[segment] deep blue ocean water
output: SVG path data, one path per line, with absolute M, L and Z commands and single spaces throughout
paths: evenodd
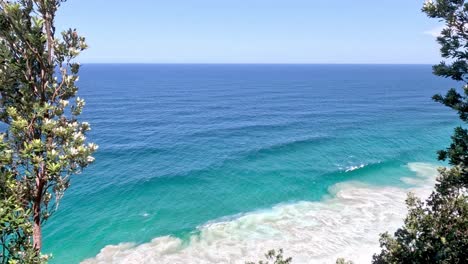
M 104 246 L 126 242 L 145 243 L 156 237 L 170 235 L 182 238 L 190 236 L 204 223 L 281 204 L 302 201 L 319 201 L 327 195 L 329 187 L 337 183 L 353 180 L 381 186 L 404 186 L 399 177 L 411 174 L 406 165 L 411 162 L 436 162 L 436 151 L 447 146 L 452 129 L 457 123 L 456 114 L 431 100 L 433 94 L 445 91 L 455 83 L 432 75 L 430 65 L 193 65 L 85 64 L 81 71 L 79 96 L 87 102 L 82 118 L 92 124 L 89 140 L 99 145 L 95 163 L 82 174 L 75 176 L 57 212 L 45 226 L 45 251 L 54 255 L 52 263 L 76 263 L 96 255 Z

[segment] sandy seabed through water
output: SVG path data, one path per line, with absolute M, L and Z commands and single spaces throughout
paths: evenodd
M 227 221 L 211 222 L 199 227 L 197 234 L 192 235 L 187 242 L 172 236 L 157 237 L 150 242 L 138 245 L 133 243 L 123 243 L 104 247 L 96 257 L 83 261 L 82 264 L 123 263 L 127 264 L 152 263 L 242 263 L 263 259 L 264 253 L 271 249 L 284 249 L 284 255 L 293 257 L 293 263 L 335 263 L 337 258 L 343 257 L 356 263 L 370 263 L 373 254 L 380 251 L 378 241 L 380 233 L 387 231 L 394 232 L 402 223 L 407 211 L 405 200 L 409 191 L 422 198 L 427 197 L 434 186 L 437 171 L 435 165 L 424 163 L 409 163 L 408 168 L 416 173 L 416 177 L 401 178 L 415 187 L 407 189 L 394 187 L 377 187 L 358 182 L 343 182 L 330 187 L 330 197 L 318 202 L 305 201 L 289 204 L 281 204 L 266 210 L 256 211 L 235 217 Z

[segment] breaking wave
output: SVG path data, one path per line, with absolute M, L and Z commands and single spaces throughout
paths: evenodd
M 291 204 L 281 204 L 267 210 L 256 211 L 227 220 L 211 222 L 199 227 L 196 234 L 192 235 L 187 241 L 171 236 L 158 237 L 147 243 L 142 244 L 124 243 L 104 247 L 96 257 L 83 261 L 82 264 L 126 263 L 241 263 L 262 259 L 264 253 L 270 249 L 284 248 L 285 255 L 293 257 L 293 263 L 334 263 L 338 257 L 344 257 L 357 263 L 370 263 L 373 254 L 379 252 L 378 235 L 386 230 L 393 232 L 400 226 L 407 211 L 404 202 L 407 192 L 411 191 L 422 197 L 426 197 L 432 188 L 437 171 L 434 165 L 423 163 L 411 163 L 407 166 L 418 176 L 401 179 L 414 187 L 406 189 L 394 187 L 377 187 L 358 182 L 347 182 L 336 184 L 330 188 L 330 197 L 318 202 L 303 201 Z
M 348 172 L 363 168 L 368 165 L 366 164 L 359 164 L 361 165 L 350 166 L 345 169 L 345 172 Z

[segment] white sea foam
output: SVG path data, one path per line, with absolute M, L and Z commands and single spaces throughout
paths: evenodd
M 365 164 L 361 164 L 359 165 L 351 166 L 346 168 L 345 172 L 348 172 L 353 171 L 358 169 L 363 168 L 367 165 Z
M 436 173 L 435 165 L 421 163 L 410 163 L 409 168 L 417 173 L 418 177 L 406 178 L 417 186 L 411 189 L 391 187 L 375 187 L 356 182 L 348 182 L 337 184 L 330 188 L 331 197 L 320 202 L 302 202 L 278 205 L 268 210 L 254 212 L 226 221 L 210 223 L 200 227 L 198 235 L 192 235 L 188 244 L 179 239 L 168 236 L 155 238 L 151 242 L 139 245 L 128 243 L 107 246 L 94 258 L 86 260 L 82 264 L 121 263 L 243 263 L 248 260 L 259 260 L 267 250 L 283 248 L 286 256 L 293 256 L 293 263 L 334 263 L 337 257 L 344 257 L 357 263 L 370 263 L 372 254 L 379 251 L 378 234 L 388 230 L 392 232 L 400 226 L 407 209 L 404 203 L 407 191 L 411 191 L 422 197 L 427 196 L 433 186 Z

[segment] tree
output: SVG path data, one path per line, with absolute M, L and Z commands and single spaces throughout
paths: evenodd
M 266 261 L 259 261 L 258 264 L 269 264 L 271 260 L 272 262 L 272 264 L 291 264 L 292 262 L 292 258 L 290 257 L 285 258 L 283 255 L 283 251 L 284 250 L 280 249 L 277 251 L 273 250 L 269 250 L 265 255 L 265 257 Z M 246 262 L 246 264 L 256 264 L 256 262 Z
M 0 0 L 0 121 L 6 130 L 1 139 L 0 197 L 2 205 L 0 213 L 2 229 L 2 252 L 11 251 L 0 255 L 0 262 L 4 263 L 28 252 L 32 248 L 35 256 L 39 258 L 42 245 L 42 225 L 56 209 L 65 191 L 69 186 L 71 175 L 79 173 L 95 159 L 91 156 L 97 148 L 96 144 L 86 142 L 85 134 L 90 130 L 89 124 L 77 120 L 85 104 L 84 100 L 76 97 L 78 89 L 76 85 L 80 64 L 74 61 L 80 52 L 86 48 L 85 39 L 77 34 L 76 30 L 70 29 L 62 33 L 60 37 L 56 37 L 54 22 L 56 12 L 63 0 L 22 0 L 8 1 Z M 11 230 L 5 233 L 4 227 Z
M 410 194 L 407 200 L 409 211 L 403 226 L 392 236 L 387 233 L 381 235 L 380 242 L 382 249 L 380 254 L 374 255 L 373 263 L 465 263 L 468 259 L 468 137 L 468 130 L 460 126 L 455 129 L 450 146 L 446 149 L 438 152 L 438 160 L 447 160 L 452 167 L 439 169 L 440 174 L 437 179 L 435 189 L 425 202 Z M 445 26 L 437 40 L 441 47 L 441 55 L 450 62 L 443 62 L 433 67 L 434 74 L 452 79 L 461 83 L 463 92 L 453 88 L 444 95 L 435 95 L 433 99 L 457 111 L 460 118 L 466 125 L 468 121 L 468 4 L 463 0 L 437 0 L 435 1 L 426 1 L 422 10 L 431 18 L 437 18 L 445 22 Z

